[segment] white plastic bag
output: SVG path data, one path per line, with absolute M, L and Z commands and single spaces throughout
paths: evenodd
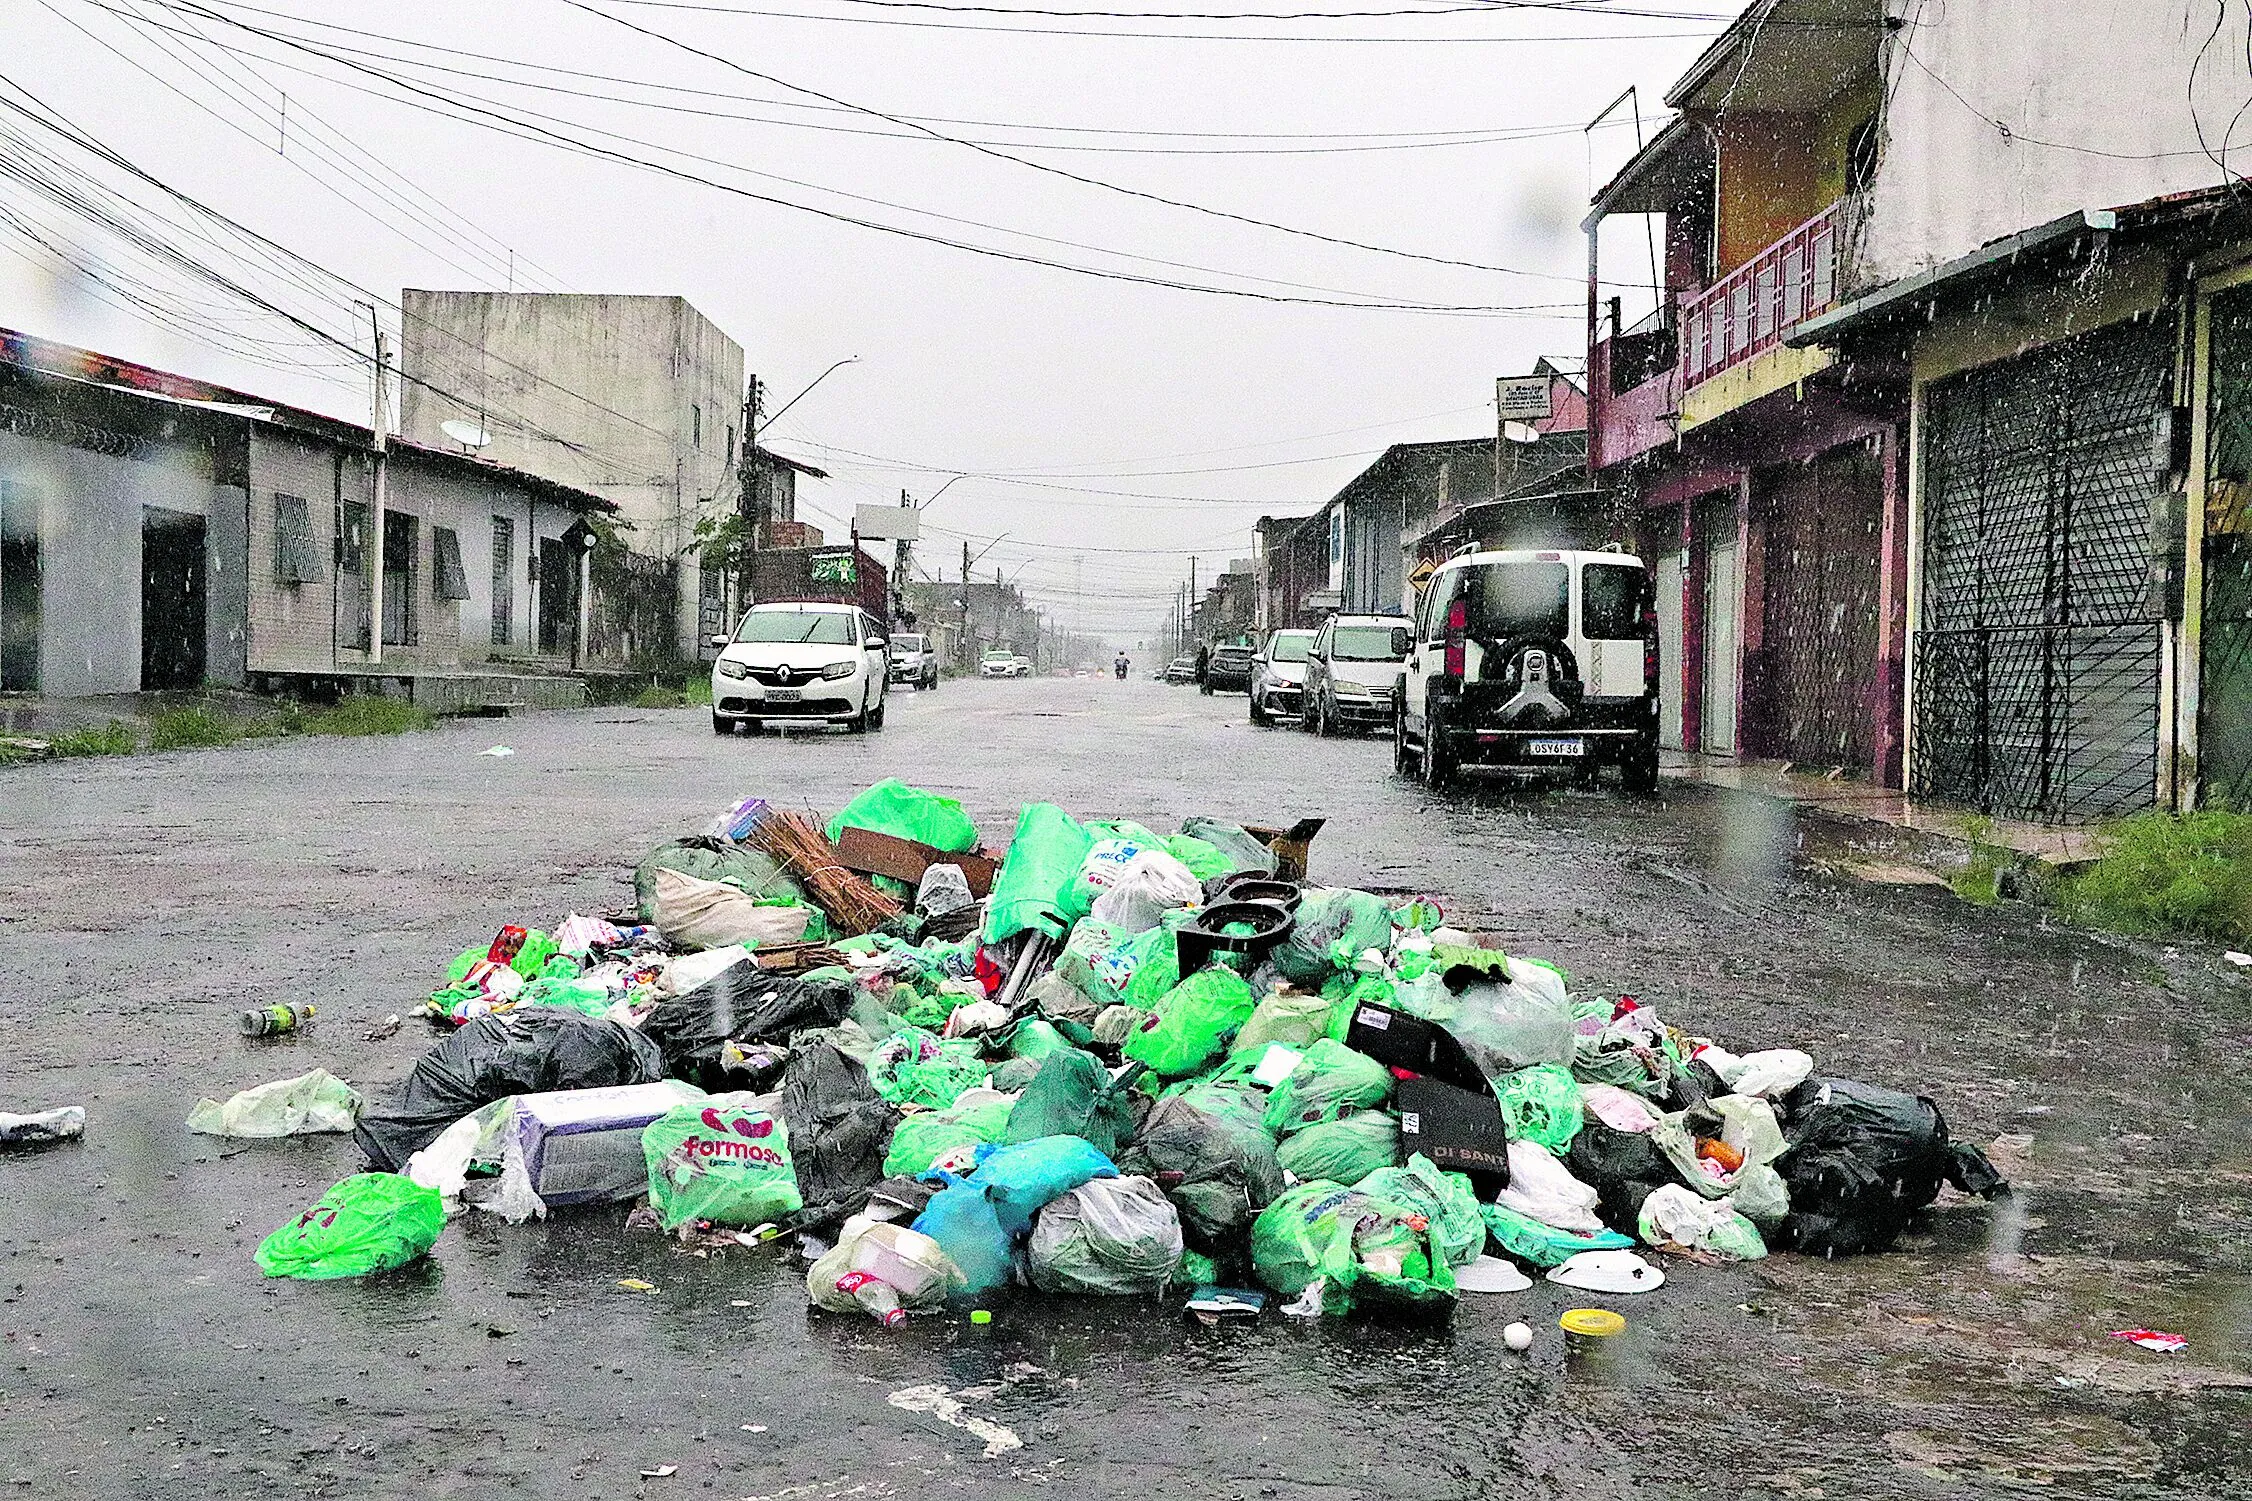
M 1596 1190 L 1578 1181 L 1558 1158 L 1536 1142 L 1515 1139 L 1508 1144 L 1510 1184 L 1499 1193 L 1494 1202 L 1555 1228 L 1581 1234 L 1595 1235 L 1606 1228 L 1597 1214 L 1598 1195 Z
M 1079 1294 L 1162 1294 L 1182 1258 L 1184 1246 L 1178 1212 L 1166 1195 L 1146 1176 L 1095 1179 L 1047 1204 L 1039 1212 L 1026 1252 L 1030 1281 L 1043 1291 Z
M 1809 1054 L 1795 1049 L 1772 1049 L 1745 1055 L 1732 1073 L 1724 1072 L 1721 1077 L 1737 1095 L 1759 1097 L 1771 1100 L 1789 1092 L 1807 1079 L 1813 1070 L 1813 1060 Z
M 1583 1109 L 1614 1130 L 1636 1133 L 1648 1132 L 1657 1123 L 1658 1115 L 1642 1097 L 1615 1086 L 1582 1082 L 1580 1088 Z
M 655 873 L 653 913 L 655 925 L 666 940 L 688 948 L 709 949 L 741 944 L 754 946 L 798 942 L 803 938 L 812 910 L 801 905 L 763 905 L 731 886 L 699 879 L 664 867 Z
M 1725 1202 L 1707 1199 L 1682 1185 L 1666 1185 L 1653 1190 L 1645 1200 L 1637 1221 L 1642 1240 L 1653 1247 L 1706 1253 L 1730 1260 L 1757 1260 L 1765 1257 L 1767 1249 L 1756 1225 Z
M 1091 914 L 1095 920 L 1124 932 L 1144 932 L 1157 926 L 1167 912 L 1199 903 L 1202 899 L 1202 885 L 1184 863 L 1166 851 L 1144 848 L 1116 870 L 1107 889 L 1094 900 Z
M 187 1117 L 187 1129 L 202 1134 L 250 1138 L 271 1138 L 310 1133 L 351 1131 L 363 1105 L 359 1093 L 325 1069 L 317 1068 L 301 1076 L 265 1083 L 237 1093 L 223 1104 L 207 1098 L 198 1103 Z
M 917 887 L 914 904 L 916 911 L 928 918 L 935 918 L 973 905 L 977 899 L 972 895 L 967 877 L 959 865 L 950 863 L 935 863 L 927 867 Z

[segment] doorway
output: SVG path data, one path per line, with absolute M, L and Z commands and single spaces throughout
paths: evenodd
M 1655 606 L 1659 647 L 1659 723 L 1661 744 L 1668 749 L 1685 749 L 1685 664 L 1683 654 L 1683 618 L 1685 599 L 1685 566 L 1681 552 L 1675 549 L 1659 557 L 1655 570 Z
M 191 688 L 202 685 L 206 667 L 206 607 L 205 518 L 151 506 L 143 508 L 141 622 L 141 687 L 145 690 Z
M 418 616 L 415 588 L 418 572 L 419 521 L 415 516 L 387 510 L 383 519 L 383 644 L 409 646 L 417 641 Z
M 1731 755 L 1736 754 L 1741 663 L 1741 569 L 1738 543 L 1732 540 L 1711 545 L 1707 554 L 1704 624 L 1704 689 L 1702 697 L 1702 749 L 1709 753 Z
M 0 480 L 0 691 L 36 692 L 40 685 L 39 661 L 43 600 L 39 494 L 22 485 Z
M 573 634 L 571 628 L 573 599 L 571 550 L 561 538 L 545 537 L 539 539 L 538 646 L 542 653 L 559 654 L 570 650 Z

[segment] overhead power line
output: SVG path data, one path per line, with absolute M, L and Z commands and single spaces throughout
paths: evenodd
M 1417 302 L 1361 297 L 1306 296 L 1267 292 L 1253 288 L 1221 286 L 1079 264 L 884 222 L 759 191 L 577 137 L 486 105 L 468 103 L 290 36 L 229 17 L 191 0 L 162 0 L 170 8 L 191 11 L 383 81 L 416 98 L 398 101 L 510 136 L 649 171 L 753 201 L 808 214 L 895 237 L 939 245 L 988 258 L 1055 269 L 1096 278 L 1172 290 L 1282 304 L 1457 316 L 1563 318 L 1577 315 L 1564 305 L 1538 306 Z

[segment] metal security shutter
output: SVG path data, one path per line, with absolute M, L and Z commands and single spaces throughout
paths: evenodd
M 1760 751 L 1806 766 L 1868 771 L 1873 763 L 1873 717 L 1870 697 L 1877 649 L 1877 598 L 1883 494 L 1882 463 L 1867 446 L 1855 443 L 1818 459 L 1761 476 L 1766 533 L 1762 678 L 1758 736 Z
M 1912 789 L 2013 817 L 2071 821 L 2149 808 L 2156 792 L 2161 622 L 2148 597 L 2152 510 L 2161 482 L 2150 449 L 2153 416 L 2168 404 L 2174 341 L 2172 321 L 2147 317 L 2086 334 L 2016 359 L 1935 383 L 1926 395 L 1919 634 L 1916 641 Z

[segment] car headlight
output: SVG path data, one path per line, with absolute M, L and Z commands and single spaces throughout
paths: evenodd
M 853 660 L 844 660 L 826 665 L 821 670 L 821 675 L 824 679 L 835 680 L 847 678 L 853 675 L 857 665 Z
M 744 679 L 750 675 L 750 667 L 740 662 L 721 658 L 716 664 L 716 670 L 720 676 L 731 679 Z

